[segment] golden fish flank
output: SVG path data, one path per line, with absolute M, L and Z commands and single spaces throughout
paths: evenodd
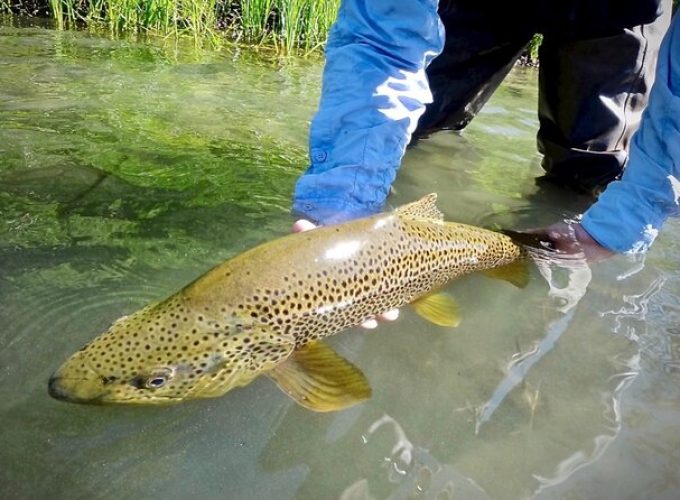
M 527 278 L 522 249 L 507 236 L 471 226 L 443 221 L 434 194 L 392 212 L 287 236 L 249 250 L 216 267 L 168 299 L 146 307 L 115 322 L 110 329 L 73 355 L 50 379 L 49 393 L 58 399 L 88 403 L 165 403 L 220 395 L 235 387 L 243 386 L 262 373 L 267 375 L 298 403 L 318 411 L 331 411 L 355 404 L 370 397 L 370 388 L 362 373 L 320 341 L 381 312 L 411 303 L 419 314 L 442 326 L 455 326 L 458 322 L 455 303 L 447 296 L 430 293 L 457 276 L 484 269 L 521 285 Z

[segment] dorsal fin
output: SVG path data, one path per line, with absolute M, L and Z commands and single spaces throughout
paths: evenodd
M 444 217 L 442 212 L 436 207 L 437 193 L 431 193 L 416 201 L 399 207 L 394 212 L 404 216 L 420 219 L 443 220 Z

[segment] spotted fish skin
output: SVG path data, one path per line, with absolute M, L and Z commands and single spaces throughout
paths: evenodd
M 462 275 L 509 264 L 524 256 L 522 248 L 505 235 L 463 224 L 444 222 L 434 204 L 435 194 L 389 213 L 282 237 L 247 251 L 219 265 L 166 300 L 146 307 L 128 317 L 120 318 L 111 328 L 75 354 L 55 373 L 50 382 L 50 394 L 57 398 L 77 402 L 101 402 L 160 403 L 220 395 L 235 387 L 245 385 L 260 374 L 269 372 L 314 341 L 340 332 L 384 311 L 410 303 Z
M 220 296 L 224 297 L 228 310 L 236 310 L 260 324 L 294 338 L 297 348 L 315 339 L 335 334 L 386 310 L 405 305 L 459 276 L 480 270 L 506 265 L 522 256 L 522 249 L 507 236 L 467 225 L 416 219 L 394 214 L 384 214 L 341 225 L 326 227 L 282 238 L 249 251 L 217 267 L 184 291 L 184 297 L 198 308 Z M 211 314 L 219 315 L 213 308 Z

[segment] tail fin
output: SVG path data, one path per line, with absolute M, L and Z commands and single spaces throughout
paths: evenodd
M 532 233 L 528 233 L 502 229 L 497 231 L 511 238 L 513 242 L 520 246 L 527 257 L 532 260 L 540 259 L 541 257 L 554 251 L 554 244 L 543 235 Z M 519 288 L 523 288 L 528 284 L 530 277 L 527 259 L 520 259 L 504 266 L 485 270 L 483 273 L 490 277 L 507 281 Z
M 528 266 L 524 258 L 503 266 L 489 269 L 482 271 L 483 274 L 489 277 L 506 281 L 518 288 L 522 288 L 526 287 L 530 279 Z

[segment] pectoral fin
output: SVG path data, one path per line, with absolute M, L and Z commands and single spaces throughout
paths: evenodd
M 485 270 L 483 273 L 489 277 L 506 281 L 519 288 L 522 288 L 526 287 L 529 281 L 529 271 L 526 259 L 519 259 L 507 265 Z
M 371 389 L 363 373 L 351 363 L 341 357 L 325 344 L 317 341 L 311 343 L 296 351 L 283 363 L 272 370 L 267 375 L 276 382 L 278 386 L 299 404 L 309 409 L 320 412 L 327 412 L 339 410 L 349 407 L 366 400 L 371 396 Z
M 452 327 L 456 327 L 460 323 L 459 308 L 453 298 L 443 293 L 433 293 L 424 296 L 411 303 L 417 314 L 429 321 L 439 326 Z

